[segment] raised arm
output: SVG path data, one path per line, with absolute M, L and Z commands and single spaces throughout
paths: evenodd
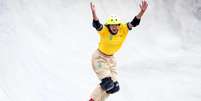
M 91 1 L 90 5 L 93 19 L 93 23 L 92 24 L 94 28 L 98 31 L 100 31 L 103 27 L 103 26 L 99 21 L 99 19 L 96 14 L 96 10 L 95 6 Z
M 139 19 L 141 19 L 141 18 L 146 10 L 148 6 L 147 0 L 146 2 L 145 0 L 143 1 L 142 2 L 139 6 L 140 6 L 140 11 L 136 17 Z
M 129 30 L 130 29 L 132 29 L 130 28 L 135 27 L 139 25 L 141 18 L 145 12 L 148 6 L 148 4 L 146 0 L 144 0 L 140 3 L 142 4 L 139 4 L 140 10 L 140 12 L 136 15 L 132 21 L 128 23 Z
M 90 1 L 90 6 L 92 14 L 93 20 L 97 20 L 95 21 L 99 20 L 96 14 L 96 10 L 95 5 L 91 2 Z

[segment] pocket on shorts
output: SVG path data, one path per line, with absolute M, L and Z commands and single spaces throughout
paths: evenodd
M 111 77 L 110 67 L 109 66 L 106 60 L 103 58 L 99 56 L 99 57 L 94 58 L 93 63 L 93 68 L 97 76 L 100 80 L 106 77 Z
M 107 61 L 101 57 L 99 56 L 97 57 L 95 57 L 93 61 L 94 70 L 95 69 L 99 69 L 108 67 L 107 66 Z

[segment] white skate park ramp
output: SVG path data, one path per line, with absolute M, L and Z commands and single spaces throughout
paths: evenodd
M 90 0 L 0 0 L 0 101 L 87 101 L 93 89 L 99 82 L 92 70 L 91 65 L 91 55 L 97 47 L 98 41 L 98 35 L 92 25 L 92 18 L 89 6 Z M 110 96 L 107 101 L 201 101 L 201 0 L 149 0 L 149 8 L 143 17 L 139 26 L 130 31 L 126 41 L 121 49 L 116 56 L 118 63 L 119 72 L 120 92 Z M 96 5 L 98 15 L 102 24 L 109 15 L 114 14 L 120 17 L 125 22 L 130 21 L 139 11 L 139 6 L 140 0 L 92 0 Z

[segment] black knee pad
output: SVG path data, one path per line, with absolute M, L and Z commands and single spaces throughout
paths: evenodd
M 114 82 L 114 87 L 110 90 L 106 91 L 106 93 L 111 94 L 118 92 L 120 89 L 119 84 L 116 80 L 116 82 Z
M 102 78 L 100 85 L 103 90 L 108 91 L 114 88 L 114 84 L 111 78 L 112 77 L 107 77 L 103 79 Z

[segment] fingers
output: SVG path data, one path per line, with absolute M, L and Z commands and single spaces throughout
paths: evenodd
M 139 5 L 142 10 L 142 4 L 139 4 Z
M 144 0 L 141 2 L 142 7 L 144 4 Z
M 144 0 L 140 3 L 140 8 L 142 8 L 144 6 L 145 2 Z
M 143 3 L 143 7 L 144 5 L 145 7 L 149 5 L 148 4 L 146 0 L 145 0 L 141 3 Z
M 90 2 L 90 6 L 92 9 L 93 4 L 94 3 Z
M 141 3 L 142 6 L 147 6 L 148 4 L 146 0 L 143 0 Z
M 143 0 L 139 5 L 141 9 L 143 9 L 144 1 L 145 0 Z
M 145 1 L 143 0 L 141 4 L 141 6 L 142 4 L 143 6 Z
M 139 5 L 139 6 L 142 11 L 146 11 L 146 10 L 148 6 L 148 4 L 146 0 L 143 0 Z
M 148 6 L 148 4 L 146 0 L 144 3 L 145 10 Z
M 93 7 L 95 7 L 95 5 L 91 2 L 90 1 L 90 6 Z
M 95 7 L 93 3 L 91 1 L 90 3 L 90 7 L 93 12 L 95 9 Z
M 95 5 L 91 2 L 90 3 L 90 7 L 92 12 L 95 13 L 96 11 Z

